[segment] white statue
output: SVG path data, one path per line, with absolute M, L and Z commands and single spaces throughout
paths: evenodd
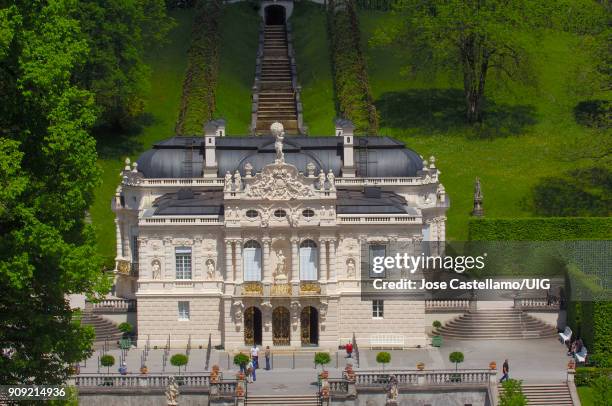
M 227 191 L 231 191 L 232 187 L 232 176 L 230 172 L 228 170 L 225 175 L 225 183 L 224 190 Z
M 160 279 L 161 273 L 161 265 L 159 260 L 154 260 L 152 263 L 152 279 Z
M 167 399 L 167 406 L 174 406 L 178 405 L 179 387 L 174 376 L 170 376 L 168 379 L 168 384 L 166 388 L 165 395 Z
M 210 259 L 208 259 L 206 263 L 207 269 L 207 274 L 208 280 L 213 280 L 215 277 L 215 264 L 214 260 Z
M 242 187 L 242 181 L 241 176 L 238 170 L 236 170 L 234 176 L 234 182 L 235 190 L 237 191 L 241 191 Z
M 353 258 L 349 258 L 347 261 L 347 278 L 350 279 L 354 279 L 355 275 L 355 262 Z
M 395 375 L 391 375 L 389 379 L 389 381 L 387 385 L 387 394 L 386 405 L 390 406 L 394 405 L 393 406 L 397 405 L 398 398 L 399 394 L 398 387 L 398 381 L 396 376 Z
M 249 162 L 247 162 L 244 166 L 245 172 L 245 176 L 248 178 L 252 177 L 252 173 L 253 167 L 251 163 Z
M 284 137 L 284 128 L 282 124 L 278 122 L 276 122 L 271 125 L 271 130 L 272 134 L 276 137 L 275 145 L 276 155 L 276 163 L 284 163 L 283 143 Z
M 335 191 L 335 185 L 334 180 L 335 182 L 335 177 L 331 169 L 330 168 L 328 175 L 327 174 L 327 179 L 329 183 L 330 186 L 329 187 L 330 191 Z
M 285 257 L 282 251 L 280 249 L 276 251 L 276 270 L 274 274 L 274 280 L 279 282 L 286 281 L 287 277 L 285 269 Z
M 319 176 L 319 187 L 322 192 L 325 188 L 325 183 L 326 177 L 324 172 L 321 168 L 318 178 Z
M 306 167 L 307 171 L 308 177 L 314 177 L 315 166 L 313 162 L 312 161 L 308 163 Z

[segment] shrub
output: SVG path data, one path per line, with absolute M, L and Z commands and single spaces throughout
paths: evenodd
M 593 395 L 593 406 L 609 406 L 610 399 L 612 399 L 612 378 L 604 376 L 601 376 L 596 379 L 592 381 Z
M 502 383 L 503 390 L 500 394 L 498 406 L 527 406 L 527 400 L 526 396 L 522 393 L 522 381 L 510 379 Z
M 133 331 L 133 327 L 130 323 L 126 322 L 123 322 L 119 324 L 118 329 L 125 334 L 129 334 Z
M 314 361 L 315 365 L 321 365 L 323 369 L 325 365 L 331 362 L 331 358 L 329 353 L 325 352 L 316 352 L 314 356 Z
M 462 363 L 464 360 L 464 354 L 461 352 L 453 352 L 449 354 L 449 361 L 455 363 L 456 367 L 456 371 L 458 368 L 458 363 Z
M 604 376 L 608 378 L 608 379 L 612 379 L 612 368 L 581 367 L 576 367 L 575 382 L 576 386 L 592 386 L 594 380 L 598 379 L 599 377 Z
M 234 364 L 240 367 L 244 367 L 249 361 L 249 357 L 245 354 L 243 353 L 239 353 L 235 355 L 233 360 Z
M 180 373 L 180 368 L 188 363 L 188 359 L 187 355 L 179 353 L 173 355 L 170 360 L 170 363 L 174 366 L 178 367 L 179 371 L 179 375 Z
M 107 367 L 107 372 L 110 373 L 110 367 L 112 367 L 115 363 L 115 357 L 109 354 L 104 354 L 100 359 L 100 364 L 103 366 Z
M 391 354 L 388 352 L 379 352 L 376 357 L 376 361 L 381 364 L 383 365 L 383 371 L 384 369 L 386 364 L 391 362 Z
M 437 329 L 438 327 L 439 329 L 442 325 L 442 323 L 440 321 L 436 320 L 434 322 L 433 320 L 432 326 Z

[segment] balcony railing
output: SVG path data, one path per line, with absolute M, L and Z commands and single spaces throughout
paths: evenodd
M 466 312 L 470 310 L 475 303 L 470 299 L 429 299 L 425 301 L 425 311 L 429 313 L 444 312 Z
M 104 374 L 81 374 L 74 377 L 75 386 L 82 387 L 108 387 L 123 388 L 150 387 L 165 388 L 168 384 L 170 375 L 126 375 Z M 208 387 L 210 384 L 210 374 L 196 374 L 194 375 L 186 374 L 175 378 L 179 381 L 179 385 L 183 387 Z
M 244 282 L 242 285 L 242 295 L 245 296 L 263 296 L 263 286 L 261 282 Z
M 104 299 L 94 303 L 86 300 L 86 308 L 91 308 L 94 313 L 116 313 L 135 312 L 137 308 L 137 303 L 135 299 L 125 299 L 119 298 L 117 299 Z
M 514 298 L 514 307 L 521 310 L 526 311 L 548 311 L 555 312 L 560 309 L 560 302 L 559 298 L 552 296 L 548 297 L 526 298 Z

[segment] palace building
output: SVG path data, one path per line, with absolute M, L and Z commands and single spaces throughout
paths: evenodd
M 385 255 L 393 244 L 444 240 L 448 200 L 433 157 L 428 161 L 392 138 L 380 136 L 354 136 L 352 123 L 340 119 L 336 125 L 336 136 L 317 137 L 285 134 L 281 123 L 273 123 L 268 136 L 226 137 L 224 120 L 208 122 L 203 137 L 175 137 L 156 144 L 133 164 L 128 160 L 111 206 L 116 216 L 117 250 L 115 295 L 137 300 L 138 345 L 164 346 L 170 338 L 171 346 L 206 345 L 210 334 L 213 344 L 235 349 L 255 344 L 294 348 L 314 346 L 334 348 L 356 335 L 358 341 L 379 333 L 391 333 L 401 338 L 405 346 L 426 345 L 424 300 L 362 300 L 361 275 L 373 256 Z

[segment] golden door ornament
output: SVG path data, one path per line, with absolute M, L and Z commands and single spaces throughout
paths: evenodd
M 273 320 L 273 345 L 280 346 L 286 345 L 290 345 L 290 313 L 288 309 L 281 306 L 274 309 L 272 314 Z

